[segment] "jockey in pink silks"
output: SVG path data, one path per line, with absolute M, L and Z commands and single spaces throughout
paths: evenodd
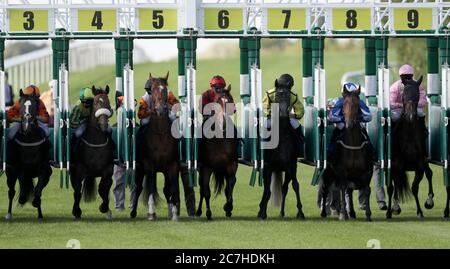
M 396 81 L 395 83 L 391 85 L 390 90 L 390 98 L 391 118 L 394 123 L 399 120 L 401 116 L 403 107 L 402 96 L 404 85 L 403 83 L 408 80 L 413 79 L 414 73 L 414 69 L 410 65 L 406 64 L 401 66 L 399 70 L 400 80 Z M 426 92 L 424 88 L 420 85 L 420 95 L 417 112 L 420 119 L 425 125 L 425 114 L 423 108 L 427 105 Z

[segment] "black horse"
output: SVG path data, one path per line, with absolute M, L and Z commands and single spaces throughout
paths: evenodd
M 344 86 L 343 91 L 344 104 L 343 105 L 343 113 L 345 120 L 345 126 L 341 131 L 335 130 L 337 132 L 336 147 L 332 157 L 324 171 L 322 189 L 323 193 L 321 211 L 321 217 L 327 217 L 326 205 L 326 201 L 329 190 L 333 185 L 339 190 L 340 212 L 339 216 L 340 220 L 346 220 L 349 216 L 356 219 L 356 215 L 353 204 L 353 190 L 358 189 L 367 189 L 367 194 L 365 198 L 366 207 L 365 211 L 366 215 L 366 220 L 371 221 L 370 198 L 370 184 L 373 171 L 373 155 L 369 139 L 366 133 L 360 123 L 360 100 L 359 95 L 361 90 L 360 86 L 357 91 L 349 92 Z M 348 196 L 348 201 L 346 199 L 346 193 Z M 348 202 L 348 212 L 347 209 L 347 202 Z
M 264 190 L 261 201 L 259 205 L 260 209 L 257 216 L 261 219 L 267 219 L 267 205 L 271 195 L 271 184 L 273 184 L 273 201 L 275 207 L 280 207 L 281 202 L 280 218 L 284 218 L 285 214 L 285 202 L 289 184 L 292 180 L 292 186 L 296 195 L 298 213 L 297 214 L 297 219 L 305 219 L 300 198 L 299 183 L 297 179 L 297 166 L 298 146 L 300 139 L 290 124 L 290 113 L 289 108 L 292 93 L 288 87 L 279 84 L 277 79 L 275 82 L 276 93 L 274 103 L 279 104 L 279 119 L 272 117 L 271 122 L 279 120 L 279 131 L 275 134 L 279 136 L 279 142 L 275 149 L 264 149 L 264 166 L 263 170 Z M 285 175 L 284 182 L 282 176 L 283 171 Z M 272 122 L 272 127 L 276 126 Z
M 52 172 L 48 153 L 50 145 L 38 124 L 38 111 L 40 102 L 38 96 L 34 93 L 31 95 L 25 95 L 20 89 L 20 105 L 21 125 L 19 130 L 14 139 L 8 142 L 8 154 L 6 172 L 8 188 L 9 203 L 8 212 L 5 219 L 12 219 L 12 202 L 15 195 L 15 185 L 18 178 L 20 186 L 19 204 L 23 205 L 34 195 L 32 205 L 37 208 L 39 220 L 43 218 L 41 207 L 41 200 L 42 192 L 48 183 Z M 38 178 L 37 185 L 34 187 L 33 178 Z
M 235 111 L 228 111 L 235 108 L 226 104 L 235 104 L 230 93 L 231 88 L 229 85 L 228 88 L 216 90 L 215 101 L 211 104 L 215 105 L 214 114 L 208 120 L 204 120 L 203 128 L 209 121 L 211 124 L 210 128 L 204 128 L 200 151 L 200 200 L 196 215 L 198 217 L 202 215 L 202 209 L 203 199 L 205 199 L 207 209 L 206 214 L 208 220 L 211 220 L 212 214 L 210 207 L 210 199 L 211 195 L 210 184 L 211 175 L 214 174 L 215 184 L 215 192 L 217 196 L 222 190 L 226 182 L 225 192 L 226 198 L 226 202 L 223 208 L 227 217 L 231 217 L 233 208 L 233 191 L 236 181 L 236 174 L 238 166 L 238 153 L 237 151 L 238 139 L 234 130 L 234 125 L 228 115 Z M 205 131 L 210 131 L 212 137 L 205 136 Z
M 180 203 L 179 182 L 179 177 L 180 167 L 178 149 L 178 142 L 171 132 L 172 124 L 169 115 L 170 110 L 168 100 L 169 99 L 168 84 L 168 73 L 166 77 L 154 78 L 150 75 L 149 79 L 151 86 L 150 117 L 149 125 L 144 129 L 139 131 L 137 148 L 136 179 L 136 197 L 130 217 L 135 218 L 137 214 L 138 199 L 143 189 L 144 177 L 146 178 L 145 187 L 144 199 L 149 205 L 148 220 L 156 220 L 156 205 L 158 200 L 157 183 L 156 185 L 157 172 L 162 172 L 165 178 L 165 182 L 163 191 L 168 205 L 168 217 L 173 220 L 178 220 Z
M 417 81 L 412 79 L 405 82 L 402 95 L 403 103 L 403 108 L 401 118 L 392 126 L 392 150 L 391 181 L 388 187 L 389 202 L 388 205 L 387 218 L 392 218 L 393 211 L 391 207 L 392 195 L 395 199 L 399 198 L 400 201 L 405 200 L 410 194 L 411 189 L 415 198 L 417 209 L 417 216 L 423 219 L 423 213 L 418 199 L 419 185 L 425 173 L 429 184 L 429 189 L 428 198 L 425 204 L 426 209 L 431 209 L 434 205 L 433 199 L 434 195 L 432 185 L 432 172 L 429 166 L 426 150 L 426 131 L 421 123 L 417 113 L 417 109 L 420 96 L 420 85 L 422 81 L 422 77 Z M 410 190 L 406 171 L 415 171 L 415 177 Z
M 73 160 L 71 164 L 71 184 L 74 191 L 74 202 L 72 214 L 78 219 L 81 218 L 82 212 L 79 205 L 82 195 L 82 193 L 86 202 L 95 200 L 95 181 L 96 177 L 101 177 L 98 192 L 102 199 L 102 202 L 99 208 L 100 212 L 105 214 L 108 219 L 112 218 L 111 210 L 109 208 L 109 195 L 112 184 L 112 180 L 114 160 L 114 143 L 109 132 L 108 120 L 111 114 L 111 106 L 108 98 L 109 86 L 105 86 L 105 90 L 92 86 L 94 97 L 92 108 L 86 130 L 82 137 L 76 151 L 73 152 Z

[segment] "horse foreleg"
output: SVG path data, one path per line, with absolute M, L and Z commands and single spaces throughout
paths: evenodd
M 13 171 L 8 171 L 7 175 L 8 195 L 9 200 L 8 211 L 7 215 L 5 217 L 6 220 L 8 220 L 12 219 L 12 205 L 15 194 L 16 193 L 15 188 L 17 177 Z
M 38 218 L 41 219 L 43 218 L 41 207 L 41 198 L 43 189 L 46 187 L 49 181 L 52 171 L 50 166 L 47 165 L 43 166 L 43 167 L 38 179 L 37 185 L 35 189 L 35 195 L 33 200 L 32 205 L 37 208 L 38 212 Z
M 170 218 L 174 221 L 177 221 L 179 217 L 180 213 L 178 209 L 180 208 L 180 200 L 179 179 L 179 168 L 177 163 L 173 163 L 169 168 L 166 174 L 167 174 L 167 179 L 169 182 L 170 190 L 170 194 L 169 203 L 172 204 L 171 213 L 172 217 Z
M 102 198 L 102 202 L 100 206 L 99 207 L 99 211 L 104 214 L 105 214 L 108 219 L 112 219 L 111 211 L 109 208 L 109 196 L 111 187 L 113 182 L 112 178 L 113 170 L 111 166 L 111 169 L 107 169 L 105 174 L 101 177 L 100 183 L 98 188 L 98 192 L 101 198 Z
M 290 180 L 291 182 L 291 175 L 287 172 L 285 172 L 285 177 L 284 182 L 281 189 L 282 193 L 281 207 L 280 210 L 280 218 L 284 218 L 285 216 L 285 201 L 287 196 Z
M 74 191 L 74 202 L 73 206 L 72 215 L 77 219 L 81 218 L 82 212 L 79 205 L 80 203 L 82 192 L 81 194 L 82 186 L 82 179 L 83 181 L 82 175 L 80 169 L 76 169 L 74 175 L 70 177 L 72 187 Z
M 414 180 L 411 187 L 411 190 L 415 199 L 417 210 L 417 217 L 419 218 L 423 218 L 423 212 L 421 208 L 418 196 L 419 192 L 419 185 L 424 175 L 424 170 L 420 169 L 415 171 L 415 175 Z
M 195 214 L 195 193 L 194 188 L 189 185 L 188 175 L 188 171 L 186 168 L 182 168 L 181 171 L 181 177 L 183 185 L 184 192 L 185 202 L 187 213 L 189 217 L 193 217 Z
M 391 182 L 390 183 L 387 187 L 388 197 L 388 208 L 386 214 L 387 219 L 391 219 L 392 217 L 392 198 L 394 190 L 394 187 L 392 183 L 393 178 L 391 178 Z
M 292 186 L 296 196 L 297 209 L 298 209 L 297 215 L 297 219 L 301 219 L 301 220 L 305 219 L 305 216 L 302 210 L 302 205 L 300 195 L 300 188 L 299 183 L 297 179 L 296 173 L 297 169 L 297 165 L 295 163 L 295 165 L 290 172 L 290 173 L 292 180 Z
M 212 172 L 213 171 L 209 168 L 205 166 L 203 168 L 203 178 L 202 182 L 203 188 L 203 196 L 205 200 L 206 206 L 206 216 L 208 220 L 211 220 L 212 218 L 212 213 L 210 207 L 210 199 L 211 195 L 210 184 L 210 180 Z
M 348 208 L 348 213 L 351 219 L 356 219 L 356 213 L 354 209 L 353 196 L 353 189 L 347 188 L 346 193 L 346 201 Z
M 133 203 L 131 213 L 130 211 L 130 216 L 131 218 L 135 218 L 137 214 L 137 210 L 139 198 L 143 189 L 143 184 L 144 174 L 142 170 L 139 166 L 136 170 L 135 182 L 136 186 L 135 193 L 135 197 L 133 201 L 131 202 Z
M 261 201 L 259 205 L 260 209 L 258 213 L 258 218 L 262 219 L 266 219 L 267 217 L 267 204 L 270 198 L 271 194 L 270 186 L 271 184 L 271 178 L 272 170 L 266 165 L 263 170 L 264 189 Z
M 155 220 L 156 218 L 156 209 L 157 189 L 157 182 L 156 184 L 157 177 L 157 173 L 153 171 L 147 175 L 147 179 L 146 188 L 148 188 L 149 192 L 147 193 L 149 194 L 148 201 L 148 220 Z
M 448 219 L 450 214 L 450 186 L 448 186 L 446 187 L 447 195 L 446 206 L 444 212 L 444 218 Z
M 434 206 L 434 200 L 433 202 L 434 195 L 432 181 L 433 172 L 432 171 L 430 168 L 428 163 L 426 163 L 425 168 L 425 175 L 427 179 L 429 188 L 428 197 L 424 205 L 426 209 L 432 209 Z
M 342 221 L 344 221 L 348 219 L 348 216 L 346 202 L 346 192 L 348 188 L 348 186 L 347 185 L 343 185 L 341 186 L 340 187 L 340 212 L 339 219 Z

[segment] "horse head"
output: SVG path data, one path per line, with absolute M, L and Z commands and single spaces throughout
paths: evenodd
M 146 89 L 151 89 L 150 111 L 151 115 L 155 115 L 159 116 L 168 115 L 169 110 L 168 97 L 168 82 L 169 72 L 167 72 L 166 76 L 157 78 L 152 77 L 151 73 L 149 74 L 149 78 L 146 84 Z
M 279 117 L 282 118 L 289 118 L 289 113 L 290 113 L 289 109 L 290 103 L 291 94 L 289 86 L 279 83 L 278 79 L 276 79 L 275 82 L 275 87 L 276 91 L 275 96 L 275 103 L 278 103 L 279 107 Z
M 109 86 L 107 85 L 104 90 L 101 88 L 97 88 L 94 86 L 92 86 L 92 91 L 94 95 L 92 106 L 92 114 L 94 117 L 90 120 L 94 121 L 94 124 L 99 127 L 102 132 L 106 132 L 108 128 L 108 121 L 111 114 L 111 107 L 108 96 L 109 92 Z
M 213 111 L 215 116 L 218 121 L 218 125 L 221 130 L 225 130 L 225 117 L 234 113 L 234 102 L 233 98 L 231 94 L 231 85 L 228 85 L 225 89 L 224 87 L 220 88 L 215 88 L 214 104 L 216 108 Z
M 351 128 L 356 125 L 359 121 L 359 104 L 360 100 L 359 96 L 361 91 L 361 87 L 360 85 L 356 91 L 348 91 L 346 87 L 344 85 L 342 95 L 344 99 L 343 109 L 343 113 L 345 121 L 346 128 Z
M 416 81 L 412 79 L 403 82 L 404 87 L 402 95 L 403 107 L 402 116 L 406 121 L 410 122 L 414 121 L 417 117 L 417 112 L 418 104 L 420 97 L 420 86 L 424 77 L 422 76 Z
M 25 136 L 33 129 L 38 127 L 37 117 L 39 110 L 39 99 L 35 92 L 30 95 L 22 93 L 24 92 L 20 88 L 20 104 L 21 126 L 21 131 Z

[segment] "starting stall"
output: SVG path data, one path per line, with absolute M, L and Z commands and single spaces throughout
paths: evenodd
M 261 183 L 261 172 L 264 166 L 263 144 L 262 73 L 260 66 L 261 38 L 301 38 L 303 58 L 302 93 L 305 109 L 303 127 L 306 141 L 303 147 L 300 162 L 315 167 L 312 183 L 317 184 L 327 164 L 326 148 L 333 126 L 328 126 L 326 120 L 326 85 L 324 59 L 324 38 L 365 38 L 366 72 L 365 80 L 367 101 L 374 119 L 367 127 L 372 142 L 377 149 L 380 168 L 386 182 L 390 181 L 390 147 L 389 74 L 387 54 L 388 38 L 415 37 L 427 38 L 428 54 L 429 141 L 429 157 L 432 162 L 443 166 L 445 182 L 448 186 L 448 156 L 449 78 L 448 27 L 450 23 L 450 2 L 443 0 L 394 3 L 390 1 L 367 0 L 355 1 L 265 0 L 247 1 L 225 0 L 220 2 L 207 0 L 119 0 L 101 1 L 83 0 L 75 2 L 64 0 L 41 1 L 45 4 L 33 4 L 23 0 L 15 1 L 3 0 L 0 9 L 0 86 L 4 88 L 4 40 L 17 39 L 51 39 L 53 52 L 53 79 L 55 122 L 51 135 L 52 146 L 51 155 L 54 165 L 60 169 L 61 186 L 68 186 L 70 167 L 70 84 L 69 41 L 76 39 L 114 39 L 116 52 L 116 90 L 124 95 L 123 109 L 119 112 L 117 126 L 113 131 L 117 147 L 116 160 L 127 168 L 127 182 L 133 182 L 135 166 L 137 124 L 136 120 L 132 53 L 134 39 L 177 38 L 178 54 L 178 94 L 182 103 L 179 118 L 181 138 L 179 152 L 191 186 L 196 184 L 198 166 L 198 142 L 200 131 L 196 78 L 196 51 L 198 38 L 239 38 L 240 58 L 240 95 L 241 99 L 238 130 L 242 140 L 239 151 L 240 163 L 253 167 L 249 184 Z M 1 152 L 1 171 L 5 170 L 8 125 L 6 119 L 4 94 L 0 92 Z

